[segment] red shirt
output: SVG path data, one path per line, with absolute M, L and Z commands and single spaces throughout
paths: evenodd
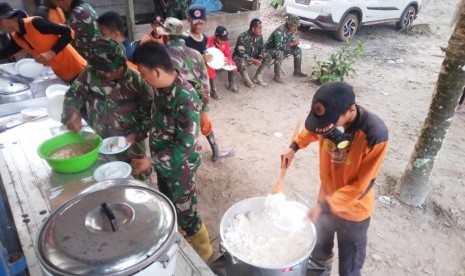
M 222 51 L 225 57 L 226 64 L 227 63 L 229 63 L 235 65 L 234 61 L 232 59 L 232 54 L 230 50 L 230 44 L 229 40 L 223 41 L 224 42 L 220 45 L 216 45 L 215 40 L 215 36 L 212 36 L 208 38 L 207 43 L 207 49 L 213 47 L 215 47 Z M 212 79 L 216 78 L 216 74 L 215 69 L 210 68 L 207 63 L 208 78 Z M 236 70 L 233 71 L 237 71 L 237 68 Z

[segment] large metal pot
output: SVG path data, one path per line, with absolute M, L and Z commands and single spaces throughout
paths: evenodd
M 174 274 L 176 259 L 180 238 L 177 232 L 176 213 L 173 205 L 168 198 L 158 192 L 143 186 L 136 180 L 117 179 L 106 181 L 105 189 L 96 189 L 79 195 L 64 204 L 52 213 L 42 226 L 38 236 L 36 252 L 42 268 L 45 275 L 126 275 L 151 276 L 155 275 L 166 276 Z
M 33 96 L 29 85 L 18 83 L 10 83 L 8 82 L 0 81 L 0 104 L 2 104 L 21 101 L 34 98 L 33 97 Z
M 316 231 L 313 224 L 310 225 L 310 230 L 309 234 L 314 237 L 313 241 L 310 245 L 305 253 L 297 259 L 291 262 L 278 267 L 273 267 L 257 266 L 242 258 L 227 244 L 225 237 L 225 233 L 233 219 L 239 214 L 245 214 L 251 211 L 256 211 L 264 208 L 265 201 L 266 197 L 253 197 L 237 202 L 226 211 L 222 218 L 220 226 L 221 243 L 220 245 L 225 254 L 226 270 L 228 276 L 242 275 L 253 276 L 304 276 L 307 271 L 307 263 L 316 242 Z M 293 246 L 288 244 L 282 246 Z

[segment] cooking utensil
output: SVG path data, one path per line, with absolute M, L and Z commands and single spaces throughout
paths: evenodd
M 306 275 L 307 268 L 306 265 L 309 257 L 316 243 L 316 228 L 310 221 L 307 235 L 310 239 L 306 252 L 292 262 L 277 266 L 261 266 L 254 264 L 252 260 L 248 260 L 237 253 L 237 249 L 233 248 L 226 240 L 225 234 L 236 216 L 240 214 L 247 214 L 252 211 L 256 211 L 264 208 L 266 197 L 255 197 L 242 200 L 234 204 L 225 212 L 221 220 L 220 227 L 220 234 L 221 240 L 219 249 L 225 252 L 226 272 L 227 275 L 257 275 L 280 276 L 302 276 Z M 292 248 L 293 244 L 282 245 Z
M 38 148 L 38 153 L 41 158 L 45 159 L 53 170 L 63 173 L 75 173 L 86 169 L 92 166 L 97 160 L 99 156 L 99 149 L 102 144 L 102 138 L 98 134 L 94 140 L 85 140 L 80 134 L 73 132 L 67 132 L 44 141 Z M 79 156 L 65 159 L 55 159 L 49 157 L 51 153 L 60 148 L 70 144 L 79 143 L 83 142 L 87 143 L 91 143 L 95 146 L 91 151 Z
M 170 200 L 161 193 L 144 186 L 139 180 L 116 179 L 100 182 L 108 187 L 104 189 L 96 190 L 81 194 L 71 199 L 53 212 L 42 225 L 36 241 L 36 253 L 45 275 L 63 276 L 68 275 L 115 275 L 126 276 L 131 275 L 162 276 L 175 275 L 176 261 L 180 238 L 177 230 L 176 211 Z
M 34 81 L 34 79 L 29 77 L 24 76 L 19 74 L 13 74 L 3 69 L 0 69 L 0 74 L 5 75 L 11 82 L 15 83 L 19 83 L 28 84 Z
M 284 180 L 286 175 L 287 169 L 286 167 L 282 167 L 279 175 L 278 180 L 274 185 L 272 189 L 272 194 L 279 193 L 281 193 L 284 185 Z M 300 128 L 301 121 L 302 120 L 298 119 L 295 126 L 293 134 L 291 138 L 291 143 L 296 135 L 297 135 Z

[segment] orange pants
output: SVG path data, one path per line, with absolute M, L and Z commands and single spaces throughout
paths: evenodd
M 207 112 L 202 112 L 201 115 L 200 120 L 200 124 L 201 132 L 204 136 L 208 136 L 212 131 L 212 124 Z

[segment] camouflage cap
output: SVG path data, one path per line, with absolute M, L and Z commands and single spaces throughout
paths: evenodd
M 300 21 L 298 16 L 294 15 L 290 15 L 292 14 L 288 15 L 286 22 L 287 24 L 291 24 L 299 26 L 300 25 Z
M 108 72 L 115 71 L 127 63 L 125 49 L 123 45 L 110 38 L 104 38 L 100 37 L 93 43 L 92 48 L 92 52 L 91 56 L 88 61 L 94 70 Z
M 185 34 L 183 31 L 183 23 L 179 19 L 171 17 L 167 17 L 162 27 L 157 27 L 157 31 L 160 35 L 179 36 L 185 36 Z

